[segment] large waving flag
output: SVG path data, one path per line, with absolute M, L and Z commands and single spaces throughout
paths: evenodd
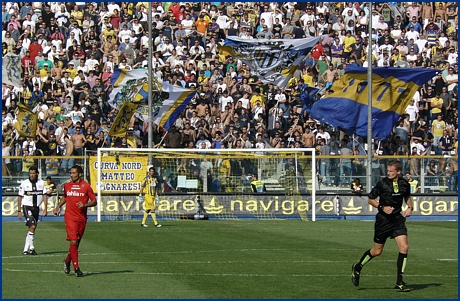
M 372 69 L 372 128 L 373 138 L 385 139 L 391 132 L 398 119 L 403 113 L 418 88 L 436 75 L 440 70 L 420 68 L 413 69 L 407 68 L 377 67 Z M 367 68 L 359 67 L 356 63 L 348 66 L 343 77 L 332 85 L 331 89 L 333 93 L 328 95 L 312 104 L 311 117 L 345 131 L 349 134 L 355 134 L 366 137 L 368 128 L 368 101 Z
M 120 109 L 112 125 L 108 134 L 110 136 L 125 136 L 131 119 L 133 115 L 136 111 L 138 107 L 138 104 L 133 103 L 129 102 L 125 102 Z
M 38 115 L 34 113 L 22 104 L 17 102 L 18 111 L 17 120 L 14 124 L 14 126 L 20 136 L 25 137 L 35 138 L 36 134 L 38 119 Z
M 163 91 L 169 93 L 169 97 L 163 101 L 162 106 L 155 106 L 151 109 L 154 111 L 154 117 L 153 121 L 164 128 L 169 131 L 170 127 L 174 124 L 180 114 L 185 110 L 188 103 L 192 100 L 196 93 L 197 92 L 191 90 L 171 85 L 165 82 L 163 85 Z
M 111 79 L 111 84 L 113 89 L 109 95 L 109 103 L 112 107 L 117 108 L 121 107 L 124 102 L 128 102 L 139 103 L 148 99 L 148 75 L 147 70 L 143 69 L 128 70 L 124 69 L 115 69 Z M 153 75 L 152 77 L 152 86 L 155 91 L 161 91 L 162 85 Z
M 21 63 L 20 58 L 18 55 L 8 52 L 2 59 L 2 83 L 14 86 L 20 88 L 21 68 Z
M 223 44 L 217 47 L 229 53 L 235 58 L 239 59 L 251 68 L 250 72 L 256 75 L 266 84 L 273 84 L 281 88 L 285 88 L 290 78 L 294 73 L 302 61 L 311 50 L 318 42 L 321 37 L 316 37 L 301 39 L 242 39 L 237 37 L 229 36 Z
M 122 108 L 125 103 L 141 104 L 136 107 L 135 112 L 140 118 L 148 119 L 148 106 L 139 103 L 148 100 L 148 78 L 147 71 L 143 69 L 128 70 L 122 69 L 116 69 L 111 78 L 111 83 L 114 88 L 109 95 L 109 104 L 115 108 L 120 108 L 120 114 L 122 109 L 126 111 L 128 107 Z M 195 95 L 195 91 L 171 85 L 166 82 L 160 82 L 155 76 L 151 76 L 153 90 L 158 94 L 155 98 L 152 108 L 153 121 L 167 130 L 174 124 L 178 117 L 185 109 L 187 105 Z M 114 130 L 115 135 L 124 135 L 129 122 L 127 124 L 121 123 L 119 127 Z

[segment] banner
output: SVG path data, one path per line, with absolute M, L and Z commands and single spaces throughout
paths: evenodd
M 143 69 L 137 69 L 129 71 L 125 69 L 115 69 L 113 74 L 111 78 L 111 84 L 113 88 L 109 95 L 109 103 L 112 107 L 117 108 L 121 107 L 125 102 L 133 102 L 137 103 L 148 98 L 148 79 L 147 70 Z
M 114 88 L 109 95 L 109 104 L 116 109 L 122 107 L 124 103 L 133 103 L 140 104 L 136 109 L 135 113 L 137 117 L 144 120 L 148 120 L 148 106 L 140 103 L 145 103 L 148 99 L 148 75 L 146 70 L 142 69 L 137 69 L 129 71 L 122 69 L 116 69 L 111 79 L 111 83 Z M 185 109 L 187 105 L 195 96 L 196 92 L 184 88 L 173 86 L 166 82 L 160 82 L 155 76 L 151 76 L 153 91 L 155 93 L 153 96 L 152 113 L 153 121 L 167 130 L 174 124 L 178 117 Z
M 120 109 L 112 125 L 108 134 L 110 136 L 125 136 L 131 119 L 133 115 L 136 111 L 138 107 L 138 105 L 133 103 L 127 102 L 125 102 Z
M 265 195 L 200 195 L 201 202 L 207 215 L 211 218 L 268 218 L 272 217 L 283 218 L 299 218 L 306 213 L 311 217 L 311 197 L 307 196 Z M 337 199 L 335 195 L 321 195 L 316 197 L 316 216 L 373 216 L 377 214 L 377 209 L 368 204 L 368 198 L 363 196 L 339 196 Z M 454 196 L 430 195 L 412 196 L 414 209 L 411 215 L 428 217 L 439 216 L 447 216 L 458 217 L 458 198 Z M 103 215 L 143 215 L 144 204 L 137 201 L 138 190 L 130 191 L 130 195 L 102 195 L 101 211 Z M 156 210 L 157 217 L 170 217 L 195 214 L 198 207 L 196 203 L 195 195 L 187 195 L 167 194 L 160 195 Z M 11 196 L 3 197 L 2 216 L 17 216 L 17 196 Z M 97 215 L 97 207 L 90 207 L 87 215 Z M 108 183 L 115 182 L 105 180 L 106 187 L 110 188 Z M 128 181 L 122 181 L 112 185 L 120 185 Z M 53 209 L 54 204 L 49 204 L 49 211 Z M 90 178 L 96 177 L 93 173 L 94 167 Z M 407 209 L 404 204 L 403 209 Z
M 440 70 L 421 68 L 407 68 L 377 67 L 372 69 L 372 132 L 373 138 L 385 139 L 389 135 L 411 100 L 418 88 L 436 75 Z M 368 99 L 367 68 L 359 67 L 356 63 L 348 66 L 343 77 L 332 84 L 332 94 L 326 93 L 326 96 L 314 103 L 311 112 L 311 117 L 325 123 L 329 124 L 346 132 L 350 135 L 355 134 L 366 138 L 368 134 Z
M 185 110 L 187 105 L 195 96 L 196 92 L 191 90 L 170 85 L 169 83 L 163 83 L 163 91 L 167 92 L 169 93 L 169 97 L 163 101 L 162 106 L 155 106 L 153 109 L 153 122 L 164 128 L 169 131 L 170 127 L 174 124 L 180 114 Z
M 18 111 L 17 120 L 14 124 L 14 126 L 20 136 L 25 137 L 35 138 L 36 134 L 38 119 L 38 115 L 34 113 L 22 104 L 17 102 Z
M 20 88 L 20 80 L 22 71 L 20 58 L 18 55 L 8 52 L 2 59 L 2 83 L 8 84 L 18 88 Z
M 132 157 L 127 156 L 117 157 L 115 148 L 114 154 L 108 154 L 108 156 L 103 158 L 101 173 L 101 185 L 97 186 L 97 156 L 89 156 L 90 165 L 90 183 L 94 191 L 98 192 L 101 186 L 103 193 L 116 193 L 137 194 L 139 193 L 142 181 L 147 174 L 148 168 L 148 156 L 137 156 L 133 155 Z
M 321 37 L 315 37 L 300 39 L 245 39 L 229 36 L 222 45 L 217 47 L 228 53 L 235 58 L 250 66 L 251 73 L 259 77 L 264 84 L 273 84 L 283 89 L 287 84 L 289 80 L 305 57 L 318 42 Z

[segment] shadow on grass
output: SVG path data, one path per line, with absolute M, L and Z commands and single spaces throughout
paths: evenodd
M 82 272 L 84 273 L 84 277 L 91 276 L 103 275 L 108 274 L 119 274 L 128 273 L 132 273 L 135 271 L 131 270 L 121 270 L 117 271 L 113 271 L 95 272 Z
M 438 287 L 442 285 L 441 283 L 431 283 L 423 284 L 420 283 L 416 284 L 406 284 L 406 286 L 412 290 L 420 290 L 425 289 L 429 287 Z M 368 290 L 395 290 L 393 285 L 390 287 L 375 287 L 359 288 L 356 290 L 363 290 L 361 291 Z
M 438 287 L 443 285 L 440 283 L 431 283 L 423 284 L 419 283 L 417 284 L 407 284 L 407 287 L 411 288 L 413 290 L 418 290 L 425 289 L 429 287 Z
M 40 252 L 39 255 L 50 255 L 61 254 L 65 254 L 65 256 L 68 252 L 68 250 L 64 250 L 66 251 L 58 251 L 44 252 Z

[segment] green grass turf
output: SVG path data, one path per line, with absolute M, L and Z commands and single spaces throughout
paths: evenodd
M 63 274 L 63 261 L 68 249 L 63 222 L 40 222 L 34 243 L 39 256 L 21 256 L 26 230 L 23 222 L 4 222 L 2 248 L 2 282 L 3 298 L 105 298 L 109 299 L 136 298 L 293 298 L 311 299 L 340 298 L 431 299 L 458 298 L 458 222 L 407 222 L 410 248 L 404 280 L 414 289 L 409 293 L 394 292 L 396 273 L 396 260 L 398 252 L 394 241 L 389 239 L 382 255 L 368 263 L 363 269 L 359 289 L 351 284 L 351 265 L 359 260 L 365 250 L 372 246 L 373 222 L 357 221 L 325 221 L 309 222 L 293 220 L 172 221 L 163 221 L 163 228 L 155 228 L 149 217 L 150 228 L 140 228 L 140 221 L 125 221 L 89 222 L 80 249 L 80 267 L 85 274 L 84 278 L 77 278 L 72 271 L 70 275 Z

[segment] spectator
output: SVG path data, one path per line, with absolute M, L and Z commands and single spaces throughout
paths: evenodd
M 452 136 L 449 135 L 447 130 L 443 130 L 443 134 L 441 138 L 439 139 L 438 144 L 438 145 L 441 150 L 443 155 L 450 155 L 451 152 L 454 148 L 453 144 L 453 140 Z

